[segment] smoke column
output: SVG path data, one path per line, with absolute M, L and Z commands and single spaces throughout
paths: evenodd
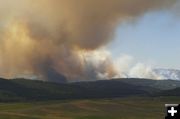
M 99 77 L 112 77 L 116 75 L 116 71 L 112 64 L 111 58 L 108 57 L 108 53 L 104 52 L 100 53 L 96 50 L 104 46 L 112 40 L 116 28 L 121 22 L 134 20 L 148 12 L 159 10 L 168 9 L 174 5 L 178 0 L 0 0 L 0 76 L 10 78 L 20 74 L 36 75 L 37 76 L 44 80 L 65 82 L 65 79 L 72 80 L 89 80 L 96 79 Z

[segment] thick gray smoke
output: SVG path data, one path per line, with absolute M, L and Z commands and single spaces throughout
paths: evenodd
M 134 20 L 148 12 L 159 10 L 168 9 L 174 5 L 178 0 L 0 0 L 0 71 L 0 75 L 6 77 L 13 77 L 18 74 L 30 74 L 38 76 L 46 80 L 65 80 L 65 77 L 70 80 L 74 79 L 79 80 L 99 78 L 99 75 L 105 75 L 108 77 L 112 77 L 116 75 L 116 71 L 111 64 L 111 58 L 106 58 L 102 59 L 100 58 L 96 61 L 88 59 L 87 54 L 95 51 L 105 45 L 113 39 L 113 35 L 117 25 L 124 21 L 130 20 Z

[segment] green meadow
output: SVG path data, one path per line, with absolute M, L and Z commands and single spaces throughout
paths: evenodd
M 169 103 L 180 103 L 180 96 L 179 98 L 175 97 L 154 98 L 150 98 L 142 97 L 144 98 L 136 97 L 131 97 L 131 98 L 109 99 L 87 100 L 72 100 L 56 101 L 40 102 L 12 103 L 0 103 L 0 119 L 163 119 L 165 115 L 165 109 L 164 104 Z

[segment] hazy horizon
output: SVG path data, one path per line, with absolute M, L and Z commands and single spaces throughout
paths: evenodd
M 119 54 L 120 55 L 125 54 L 134 57 L 135 60 L 139 62 L 146 63 L 154 63 L 155 67 L 161 68 L 176 69 L 180 69 L 180 55 L 178 55 L 178 52 L 180 52 L 180 48 L 179 46 L 180 42 L 179 37 L 180 39 L 180 23 L 178 22 L 180 18 L 176 16 L 171 12 L 166 11 L 162 11 L 160 12 L 156 12 L 148 13 L 143 16 L 136 21 L 136 22 L 131 24 L 127 23 L 120 24 L 118 28 L 117 28 L 115 40 L 110 44 L 109 49 L 112 52 L 113 58 L 117 58 Z

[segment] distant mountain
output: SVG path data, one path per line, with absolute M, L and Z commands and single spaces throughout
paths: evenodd
M 154 71 L 157 75 L 161 76 L 165 79 L 171 79 L 176 80 L 180 80 L 180 70 L 172 69 L 154 69 Z

